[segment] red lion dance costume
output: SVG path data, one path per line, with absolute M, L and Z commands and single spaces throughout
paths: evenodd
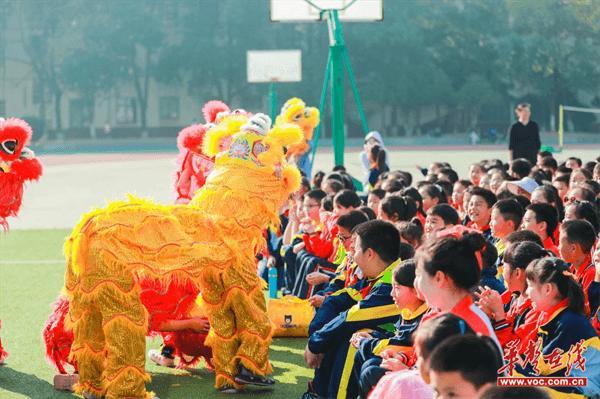
M 232 112 L 226 104 L 217 100 L 213 100 L 208 102 L 203 106 L 202 110 L 206 123 L 203 125 L 199 124 L 189 126 L 180 131 L 177 138 L 177 144 L 179 151 L 179 155 L 177 161 L 179 168 L 175 178 L 175 188 L 177 195 L 176 203 L 181 204 L 186 204 L 190 202 L 193 197 L 195 192 L 204 185 L 207 177 L 214 168 L 215 162 L 214 156 L 208 156 L 203 151 L 203 141 L 206 130 L 214 126 L 231 114 L 236 114 L 250 116 L 245 110 L 237 109 Z M 219 145 L 221 149 L 225 148 L 229 143 L 230 137 L 225 134 Z
M 0 224 L 5 230 L 8 229 L 7 217 L 16 217 L 21 206 L 24 186 L 25 181 L 38 180 L 42 173 L 42 165 L 31 150 L 25 146 L 31 139 L 32 132 L 31 128 L 25 121 L 15 118 L 4 119 L 0 118 Z
M 32 129 L 25 121 L 15 118 L 4 119 L 0 117 L 0 225 L 4 230 L 8 230 L 7 217 L 16 217 L 21 206 L 25 181 L 37 180 L 42 174 L 42 165 L 31 150 L 24 146 L 30 142 L 32 134 Z M 2 364 L 7 355 L 0 341 L 0 364 Z
M 67 264 L 64 289 L 70 305 L 64 326 L 74 334 L 70 350 L 70 361 L 77 364 L 80 379 L 75 391 L 108 398 L 150 398 L 144 383 L 150 379 L 145 370 L 145 336 L 148 330 L 148 314 L 142 302 L 140 281 L 149 278 L 166 286 L 175 280 L 180 285 L 192 284 L 201 291 L 211 328 L 205 343 L 212 348 L 217 388 L 243 388 L 243 370 L 250 371 L 252 376 L 265 376 L 273 371 L 268 356 L 272 331 L 260 282 L 256 272 L 255 255 L 264 245 L 263 231 L 269 225 L 279 223 L 278 209 L 300 185 L 299 171 L 285 162 L 284 148 L 302 141 L 302 132 L 297 126 L 283 125 L 270 129 L 270 119 L 260 113 L 250 119 L 245 115 L 231 114 L 209 130 L 204 138 L 203 153 L 216 157 L 214 170 L 189 205 L 164 206 L 133 198 L 126 202 L 118 202 L 84 216 L 64 245 Z M 220 153 L 219 148 L 228 136 L 232 142 Z

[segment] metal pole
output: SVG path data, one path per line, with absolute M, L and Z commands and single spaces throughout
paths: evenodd
M 276 86 L 276 82 L 272 81 L 269 86 L 269 97 L 270 99 L 271 117 L 272 122 L 274 125 L 277 114 L 277 101 Z
M 353 93 L 354 97 L 362 124 L 365 135 L 369 132 L 368 122 L 366 117 L 361 99 L 355 79 L 350 61 L 348 52 L 346 48 L 344 48 L 343 57 L 344 55 L 344 60 Z
M 564 126 L 564 109 L 563 105 L 559 105 L 559 127 L 558 131 L 559 137 L 559 147 L 562 151 L 563 147 Z
M 344 126 L 344 80 L 343 57 L 344 45 L 337 10 L 327 10 L 327 17 L 330 39 L 331 69 L 331 87 L 332 127 L 332 139 L 334 150 L 334 159 L 335 165 L 344 165 L 344 141 L 345 137 Z
M 320 99 L 319 108 L 320 114 L 322 120 L 324 118 L 325 104 L 329 82 L 330 73 L 331 67 L 331 54 L 329 54 L 326 66 L 325 76 Z M 311 165 L 310 169 L 312 173 L 312 166 L 314 163 L 315 156 L 318 145 L 322 122 L 316 128 L 314 133 L 312 146 Z

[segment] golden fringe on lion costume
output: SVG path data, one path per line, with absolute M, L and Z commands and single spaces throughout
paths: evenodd
M 153 397 L 144 389 L 149 377 L 145 371 L 145 336 L 147 331 L 148 315 L 140 300 L 140 280 L 149 277 L 168 284 L 172 281 L 195 284 L 201 291 L 211 327 L 206 343 L 212 347 L 217 388 L 240 388 L 240 370 L 245 370 L 256 376 L 265 376 L 273 372 L 268 358 L 272 329 L 256 269 L 255 256 L 264 244 L 263 231 L 269 224 L 278 224 L 278 210 L 291 193 L 299 189 L 300 175 L 296 168 L 286 163 L 284 148 L 302 141 L 302 131 L 296 126 L 282 124 L 270 129 L 271 120 L 265 115 L 257 114 L 250 119 L 243 115 L 228 116 L 207 132 L 204 141 L 204 154 L 216 157 L 215 169 L 189 205 L 164 206 L 134 198 L 126 202 L 116 202 L 85 216 L 70 235 L 65 246 L 67 265 L 64 290 L 71 304 L 65 326 L 72 330 L 74 339 L 71 349 L 71 361 L 76 362 L 79 372 L 77 391 L 109 399 L 126 397 L 135 398 Z M 217 153 L 225 137 L 231 137 L 231 143 L 225 151 Z

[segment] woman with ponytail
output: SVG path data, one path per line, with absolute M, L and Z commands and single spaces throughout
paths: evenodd
M 531 263 L 526 270 L 528 288 L 527 293 L 531 300 L 534 308 L 541 313 L 537 323 L 537 340 L 534 353 L 540 353 L 533 361 L 523 366 L 518 365 L 515 369 L 519 374 L 528 376 L 577 377 L 587 377 L 587 385 L 579 387 L 558 387 L 552 388 L 567 398 L 576 398 L 583 397 L 578 395 L 593 396 L 600 391 L 600 340 L 584 313 L 584 295 L 582 289 L 569 269 L 569 265 L 560 258 L 542 258 Z M 585 363 L 573 361 L 580 355 Z
M 497 340 L 493 327 L 488 317 L 472 300 L 470 290 L 480 282 L 482 260 L 480 251 L 486 247 L 486 241 L 480 233 L 468 232 L 444 237 L 429 241 L 417 250 L 416 259 L 417 263 L 415 283 L 415 287 L 420 294 L 431 308 L 438 309 L 440 313 L 451 313 L 461 318 L 477 333 L 485 335 Z

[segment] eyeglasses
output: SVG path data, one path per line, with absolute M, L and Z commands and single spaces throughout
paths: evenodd
M 340 233 L 337 233 L 336 237 L 340 240 L 340 242 L 344 243 L 347 240 L 351 238 L 351 236 L 345 236 Z
M 563 198 L 563 203 L 567 204 L 568 203 L 573 203 L 579 200 L 576 199 L 578 198 L 572 197 L 570 197 L 570 198 L 567 196 Z

